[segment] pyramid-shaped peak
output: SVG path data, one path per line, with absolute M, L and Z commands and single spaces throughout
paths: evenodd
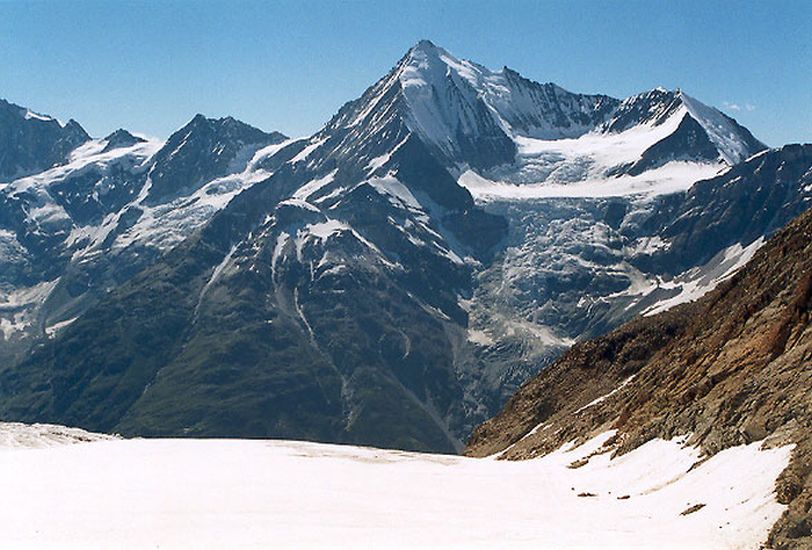
M 405 62 L 409 65 L 418 65 L 425 69 L 429 66 L 447 65 L 472 64 L 471 62 L 461 60 L 443 48 L 435 44 L 429 40 L 419 40 L 412 48 L 410 48 L 404 58 Z
M 433 52 L 443 49 L 435 45 L 431 40 L 425 39 L 420 39 L 411 49 L 412 51 Z
M 139 143 L 143 143 L 147 141 L 140 137 L 135 136 L 126 130 L 121 128 L 119 128 L 103 139 L 107 142 L 107 144 L 102 151 L 105 152 L 119 148 L 129 147 Z

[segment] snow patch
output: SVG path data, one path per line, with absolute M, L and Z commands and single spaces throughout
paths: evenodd
M 294 157 L 289 161 L 289 164 L 295 164 L 299 162 L 305 161 L 309 155 L 327 141 L 327 138 L 322 139 L 313 141 L 309 144 L 301 151 Z
M 312 195 L 322 188 L 333 182 L 337 171 L 337 169 L 321 178 L 315 179 L 308 182 L 294 192 L 292 198 L 296 199 L 307 200 Z
M 744 248 L 739 242 L 725 249 L 704 266 L 692 269 L 672 280 L 667 282 L 658 280 L 654 287 L 647 288 L 642 294 L 647 294 L 656 289 L 671 290 L 678 290 L 676 295 L 660 301 L 643 311 L 643 316 L 650 316 L 667 310 L 677 305 L 697 300 L 715 288 L 722 282 L 731 277 L 747 263 L 751 260 L 756 251 L 765 243 L 764 237 L 760 237 Z
M 27 120 L 31 120 L 31 119 L 49 122 L 55 120 L 54 118 L 34 112 L 28 109 L 25 110 L 24 117 Z
M 68 326 L 75 321 L 79 317 L 73 317 L 50 325 L 45 328 L 45 332 L 48 337 L 53 337 L 61 330 Z
M 389 176 L 369 179 L 367 183 L 375 189 L 379 193 L 389 197 L 390 203 L 401 208 L 413 209 L 423 212 L 422 206 L 407 187 L 394 177 L 390 175 Z
M 624 388 L 634 379 L 636 375 L 632 375 L 626 379 L 617 387 L 608 393 L 592 401 L 576 410 L 573 414 L 577 414 L 584 410 L 585 410 L 604 401 Z

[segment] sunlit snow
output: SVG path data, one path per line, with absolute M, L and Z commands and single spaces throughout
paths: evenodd
M 696 449 L 682 446 L 681 440 L 653 440 L 637 450 L 612 461 L 607 454 L 596 455 L 583 467 L 573 469 L 566 466 L 598 449 L 611 433 L 604 434 L 574 450 L 561 450 L 541 459 L 513 462 L 290 441 L 236 440 L 107 440 L 71 445 L 52 445 L 98 437 L 82 432 L 65 434 L 64 428 L 52 427 L 61 436 L 40 428 L 0 424 L 0 527 L 5 547 L 177 548 L 426 547 L 641 548 L 756 548 L 784 509 L 774 498 L 774 481 L 789 459 L 790 447 L 760 451 L 758 443 L 725 450 L 692 469 L 700 456 Z M 686 517 L 680 513 L 696 503 L 706 505 Z

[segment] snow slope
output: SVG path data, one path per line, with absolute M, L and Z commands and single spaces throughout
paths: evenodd
M 104 548 L 114 544 L 117 548 L 328 547 L 513 547 L 558 548 L 570 547 L 755 548 L 785 508 L 774 500 L 773 483 L 787 463 L 790 447 L 760 451 L 758 443 L 726 450 L 689 471 L 700 456 L 695 449 L 683 447 L 680 440 L 655 440 L 616 460 L 599 454 L 577 470 L 566 466 L 598 449 L 613 432 L 607 432 L 577 448 L 560 450 L 542 459 L 513 462 L 301 442 L 257 440 L 113 440 L 35 449 L 10 446 L 0 437 L 0 537 L 4 548 L 65 547 Z M 680 513 L 695 504 L 706 504 L 699 511 L 684 516 Z M 29 430 L 47 438 L 36 425 Z M 27 445 L 40 447 L 33 435 Z M 16 433 L 27 429 L 14 424 Z

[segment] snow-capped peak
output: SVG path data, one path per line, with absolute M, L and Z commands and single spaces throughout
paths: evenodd
M 677 90 L 677 94 L 688 113 L 703 127 L 712 143 L 716 146 L 725 162 L 732 165 L 742 161 L 760 149 L 766 148 L 762 143 L 757 141 L 749 132 L 719 110 L 704 104 L 681 91 Z
M 618 102 L 608 96 L 574 94 L 552 83 L 541 84 L 525 78 L 506 66 L 496 72 L 474 62 L 457 58 L 442 48 L 424 39 L 411 49 L 399 68 L 399 79 L 413 108 L 418 109 L 416 102 L 423 100 L 447 100 L 456 96 L 483 103 L 487 112 L 500 129 L 507 135 L 548 139 L 572 138 L 585 134 L 606 118 Z M 462 132 L 471 128 L 469 117 L 475 110 L 471 109 L 462 113 Z M 437 110 L 444 111 L 447 105 L 439 105 Z
M 366 142 L 362 136 L 372 132 L 380 132 L 392 122 L 403 125 L 436 151 L 449 165 L 487 168 L 513 162 L 516 152 L 515 138 L 522 137 L 557 139 L 581 136 L 605 121 L 618 102 L 610 97 L 573 94 L 553 84 L 538 84 L 507 68 L 494 71 L 476 63 L 455 57 L 446 50 L 427 40 L 422 40 L 410 49 L 388 75 L 369 88 L 360 99 L 347 105 L 327 127 L 327 131 L 352 128 L 354 143 Z
M 622 101 L 612 116 L 600 130 L 604 133 L 619 133 L 641 126 L 656 127 L 661 126 L 669 121 L 684 122 L 687 117 L 701 129 L 707 139 L 702 138 L 717 151 L 719 160 L 729 165 L 736 164 L 756 152 L 765 148 L 764 144 L 755 139 L 749 131 L 716 109 L 708 106 L 693 98 L 680 89 L 670 90 L 660 87 L 634 95 Z
M 469 61 L 456 58 L 447 51 L 427 40 L 422 40 L 409 50 L 399 72 L 399 80 L 404 87 L 434 84 L 449 77 L 453 74 L 464 79 L 476 89 L 480 88 L 484 80 L 494 75 L 492 71 Z
M 310 145 L 347 155 L 352 149 L 366 167 L 375 158 L 384 158 L 390 148 L 412 135 L 420 139 L 442 163 L 458 175 L 470 169 L 514 182 L 578 181 L 588 177 L 625 174 L 638 175 L 676 161 L 710 166 L 731 165 L 764 148 L 747 130 L 716 110 L 702 104 L 680 91 L 658 87 L 620 101 L 609 96 L 572 93 L 553 83 L 537 83 L 506 67 L 495 71 L 474 62 L 456 57 L 430 40 L 422 40 L 409 49 L 393 69 L 356 100 L 345 105 Z

